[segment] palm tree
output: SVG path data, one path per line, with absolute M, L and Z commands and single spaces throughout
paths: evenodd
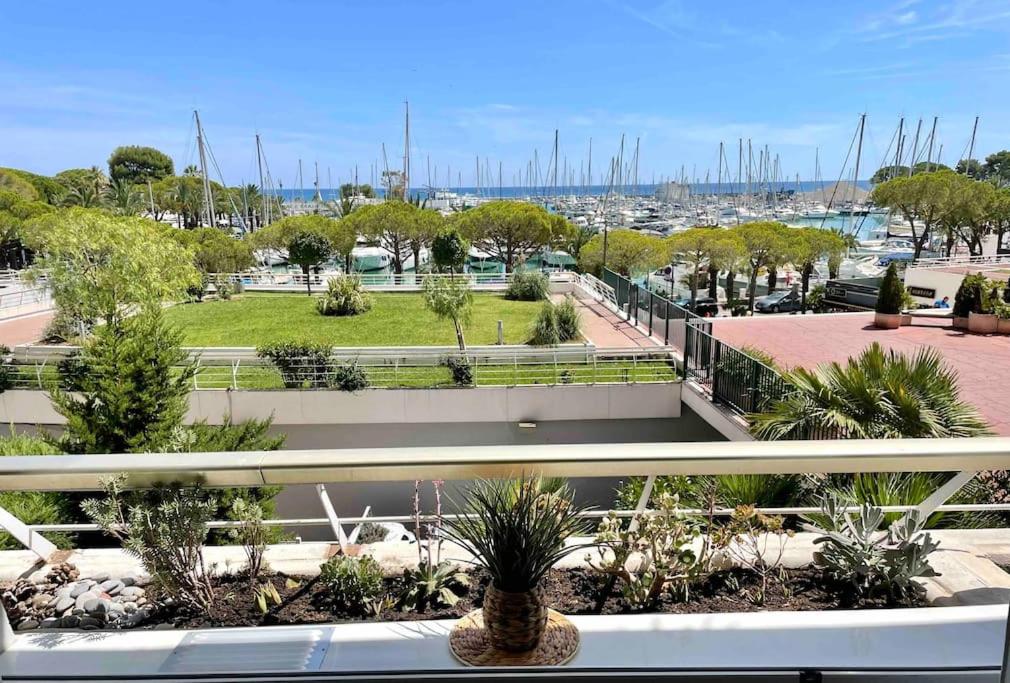
M 84 182 L 76 185 L 69 190 L 63 198 L 63 204 L 66 206 L 76 206 L 84 208 L 97 208 L 103 205 L 103 191 L 97 180 L 93 182 Z
M 792 392 L 768 405 L 766 411 L 751 416 L 751 431 L 758 438 L 766 440 L 805 438 L 826 434 L 836 438 L 941 438 L 982 436 L 990 433 L 988 426 L 975 407 L 959 399 L 956 372 L 945 366 L 940 353 L 932 348 L 921 348 L 914 356 L 884 349 L 875 342 L 845 364 L 831 363 L 813 370 L 797 369 L 784 373 L 783 377 Z
M 104 196 L 105 201 L 110 208 L 119 215 L 130 216 L 139 215 L 144 202 L 142 196 L 133 185 L 122 179 L 112 181 L 105 191 Z

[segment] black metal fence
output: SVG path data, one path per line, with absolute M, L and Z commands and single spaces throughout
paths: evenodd
M 682 352 L 684 361 L 684 376 L 709 391 L 713 401 L 740 415 L 762 412 L 774 401 L 786 397 L 793 389 L 776 369 L 746 353 L 716 338 L 712 333 L 712 322 L 676 305 L 666 298 L 632 282 L 628 278 L 609 270 L 604 270 L 604 282 L 614 289 L 618 304 L 632 322 L 648 327 L 656 337 L 662 337 L 667 345 L 673 346 Z M 818 430 L 802 436 L 811 439 L 833 439 L 845 436 L 833 430 Z

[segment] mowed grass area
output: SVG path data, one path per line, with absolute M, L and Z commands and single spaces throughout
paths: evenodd
M 370 293 L 374 306 L 366 313 L 348 317 L 321 316 L 315 309 L 316 298 L 301 294 L 264 294 L 247 293 L 230 300 L 176 305 L 165 310 L 166 319 L 184 332 L 184 345 L 209 347 L 232 346 L 254 347 L 268 343 L 286 341 L 307 341 L 343 347 L 388 346 L 449 346 L 457 344 L 452 322 L 439 319 L 424 307 L 422 295 L 418 293 Z M 531 324 L 541 304 L 537 302 L 510 301 L 497 294 L 475 293 L 472 322 L 464 331 L 469 345 L 489 345 L 497 342 L 497 320 L 503 320 L 506 344 L 521 344 L 527 341 Z

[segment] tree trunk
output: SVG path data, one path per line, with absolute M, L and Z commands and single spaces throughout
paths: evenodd
M 758 268 L 752 268 L 748 285 L 748 306 L 749 312 L 753 313 L 754 307 Z
M 311 295 L 311 280 L 310 269 L 308 265 L 303 265 L 302 268 L 303 274 L 305 275 L 306 279 L 307 292 L 310 297 Z
M 717 300 L 718 298 L 718 290 L 719 272 L 718 268 L 714 268 L 710 263 L 709 269 L 708 294 L 712 299 Z
M 464 336 L 462 327 L 458 319 L 454 318 L 453 320 L 458 343 L 460 351 L 465 352 L 466 348 Z
M 420 273 L 420 244 L 413 244 L 412 247 L 412 253 L 414 261 L 414 270 L 415 274 Z
M 767 283 L 768 293 L 772 292 L 776 289 L 777 283 L 777 266 L 773 265 L 774 266 L 769 266 L 768 270 Z
M 813 268 L 813 264 L 808 263 L 803 266 L 801 277 L 801 314 L 805 314 L 807 309 L 807 296 L 809 288 L 809 283 Z
M 694 266 L 693 275 L 691 279 L 691 295 L 690 299 L 692 308 L 694 307 L 697 297 L 697 292 L 699 281 L 699 265 L 697 261 Z
M 726 287 L 725 287 L 727 303 L 727 307 L 732 314 L 732 309 L 735 302 L 735 272 L 729 269 L 726 273 Z
M 350 274 L 352 267 L 352 255 L 349 251 L 345 256 L 345 274 Z

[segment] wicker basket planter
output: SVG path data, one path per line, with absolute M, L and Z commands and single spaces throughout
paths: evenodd
M 530 591 L 519 593 L 501 591 L 489 585 L 486 590 L 483 603 L 483 620 L 493 647 L 509 652 L 523 652 L 531 650 L 537 646 L 545 631 L 548 617 L 548 608 L 544 589 L 541 585 Z

